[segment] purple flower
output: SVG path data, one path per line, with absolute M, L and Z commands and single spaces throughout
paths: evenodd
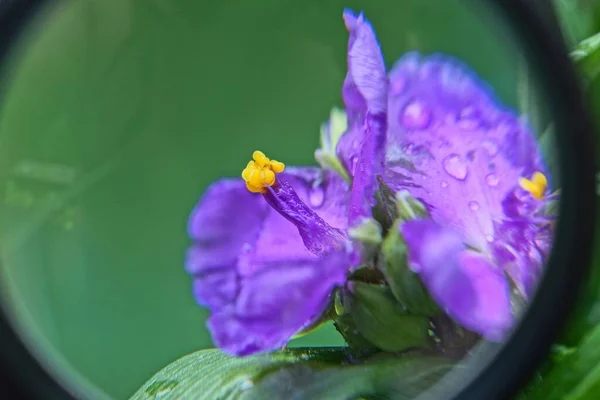
M 513 324 L 508 276 L 525 298 L 531 295 L 551 242 L 550 220 L 545 214 L 547 183 L 538 149 L 527 127 L 494 99 L 489 90 L 468 68 L 451 59 L 440 56 L 423 57 L 412 52 L 399 60 L 390 73 L 386 74 L 383 56 L 371 24 L 361 15 L 345 9 L 343 19 L 350 34 L 348 49 L 348 70 L 342 90 L 348 123 L 340 123 L 338 112 L 322 130 L 322 147 L 315 154 L 324 169 L 309 167 L 287 167 L 257 151 L 239 179 L 223 179 L 209 187 L 189 218 L 189 232 L 194 242 L 187 255 L 186 269 L 194 278 L 194 293 L 198 302 L 212 311 L 208 323 L 215 344 L 231 355 L 244 355 L 273 350 L 285 345 L 293 335 L 314 323 L 326 311 L 333 288 L 344 285 L 349 270 L 355 266 L 360 246 L 353 245 L 347 231 L 371 216 L 378 176 L 394 191 L 407 191 L 426 206 L 431 218 L 405 221 L 397 226 L 407 245 L 409 265 L 444 311 L 460 324 L 493 340 L 501 340 Z M 339 126 L 346 130 L 340 137 Z
M 419 274 L 433 296 L 449 315 L 464 326 L 480 333 L 492 340 L 500 340 L 512 325 L 509 283 L 504 274 L 508 275 L 525 298 L 531 295 L 551 243 L 550 220 L 542 214 L 549 197 L 545 197 L 547 183 L 539 150 L 527 126 L 495 99 L 488 88 L 467 68 L 455 60 L 437 55 L 426 57 L 411 53 L 399 60 L 390 73 L 390 85 L 385 180 L 395 190 L 407 190 L 424 204 L 430 212 L 431 220 L 405 222 L 399 229 L 406 239 L 412 269 Z
M 377 170 L 371 167 L 368 174 L 359 174 L 351 186 L 335 172 L 308 167 L 290 168 L 283 172 L 284 164 L 268 159 L 262 152 L 255 152 L 241 179 L 222 180 L 215 183 L 207 190 L 190 217 L 189 232 L 195 243 L 188 252 L 185 269 L 194 277 L 194 291 L 197 301 L 212 311 L 208 324 L 216 345 L 232 355 L 245 355 L 280 348 L 295 334 L 313 323 L 325 310 L 334 287 L 344 283 L 354 256 L 346 232 L 349 223 L 359 223 L 359 217 L 369 216 L 374 186 L 373 172 L 383 169 L 383 156 L 375 152 L 378 143 L 384 139 L 387 99 L 385 92 L 387 81 L 383 59 L 371 27 L 362 16 L 356 17 L 346 11 L 344 18 L 351 35 L 348 60 L 349 70 L 344 87 L 344 99 L 351 109 L 351 129 L 356 132 L 356 148 L 342 153 L 351 157 L 341 159 L 348 160 L 360 154 L 362 160 L 358 169 L 364 172 L 364 165 L 375 165 L 375 157 L 380 157 Z M 373 57 L 377 58 L 376 71 L 372 69 Z

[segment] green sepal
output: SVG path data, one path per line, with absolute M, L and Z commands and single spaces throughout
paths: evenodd
M 378 264 L 378 268 L 383 274 L 394 296 L 410 313 L 419 315 L 430 316 L 435 314 L 440 310 L 432 300 L 417 274 L 410 270 L 407 259 L 407 247 L 399 231 L 399 227 L 400 221 L 397 221 L 387 235 L 383 242 Z
M 334 306 L 332 314 L 332 318 L 334 322 L 334 326 L 344 339 L 349 347 L 349 353 L 356 358 L 365 358 L 379 352 L 379 349 L 366 339 L 358 330 L 350 312 L 351 305 L 349 300 L 347 291 L 344 289 L 337 289 L 334 294 Z
M 344 111 L 334 107 L 331 112 L 329 121 L 321 126 L 320 137 L 320 148 L 315 151 L 315 158 L 322 168 L 332 170 L 338 173 L 344 179 L 350 183 L 350 178 L 348 173 L 337 156 L 336 151 L 337 145 L 341 136 L 347 131 L 347 118 Z
M 382 227 L 384 233 L 391 228 L 393 224 L 399 217 L 396 201 L 396 193 L 388 186 L 379 174 L 376 178 L 378 183 L 378 187 L 375 194 L 376 203 L 372 210 L 375 220 L 377 220 Z
M 429 317 L 410 314 L 399 304 L 388 287 L 384 285 L 372 284 L 361 282 L 350 282 L 349 303 L 349 312 L 358 332 L 371 343 L 381 350 L 392 352 L 396 352 L 415 347 L 427 347 L 429 343 L 428 337 Z
M 412 220 L 416 219 L 425 218 L 429 216 L 429 214 L 425 206 L 418 200 L 413 197 L 408 190 L 402 190 L 396 193 L 396 205 L 398 214 L 400 219 L 405 220 Z
M 570 56 L 582 74 L 587 83 L 593 82 L 600 74 L 600 32 L 581 41 L 570 54 Z

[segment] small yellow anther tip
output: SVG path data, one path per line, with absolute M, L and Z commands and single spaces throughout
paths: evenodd
M 263 152 L 256 150 L 258 151 L 254 151 L 252 157 L 254 161 L 258 161 L 263 159 L 267 157 L 265 155 Z
M 248 163 L 241 175 L 246 183 L 246 186 L 249 191 L 255 193 L 264 193 L 267 186 L 273 186 L 276 181 L 276 174 L 284 171 L 285 165 L 279 161 L 271 160 L 262 152 L 257 150 L 253 152 L 252 156 L 253 160 Z
M 546 191 L 547 183 L 547 179 L 543 173 L 539 172 L 535 172 L 532 176 L 532 179 L 522 178 L 519 179 L 519 183 L 520 187 L 530 193 L 535 199 L 539 200 L 543 199 L 544 195 Z

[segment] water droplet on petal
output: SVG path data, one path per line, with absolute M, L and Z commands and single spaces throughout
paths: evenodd
M 490 157 L 494 157 L 498 152 L 499 151 L 498 146 L 493 140 L 487 140 L 483 141 L 482 146 L 486 152 L 487 152 Z
M 465 107 L 460 113 L 459 118 L 457 125 L 460 127 L 467 130 L 472 130 L 480 126 L 479 112 L 472 106 Z
M 459 180 L 464 180 L 468 173 L 467 165 L 461 158 L 458 154 L 452 154 L 448 156 L 443 160 L 443 166 L 445 171 L 451 176 Z
M 489 186 L 494 187 L 498 185 L 499 184 L 499 180 L 497 176 L 493 174 L 488 174 L 485 179 L 486 179 L 486 182 Z
M 441 183 L 441 187 L 444 188 L 448 187 L 448 183 L 446 181 L 442 181 Z
M 480 207 L 479 203 L 475 201 L 470 201 L 468 204 L 469 208 L 473 211 L 477 211 Z
M 406 128 L 411 129 L 423 129 L 428 127 L 430 123 L 431 119 L 431 112 L 429 108 L 423 103 L 419 101 L 412 101 L 405 107 L 401 115 L 401 122 Z
M 488 235 L 485 236 L 486 241 L 490 243 L 492 243 L 494 241 L 494 237 L 493 236 L 488 234 Z
M 397 77 L 399 78 L 395 78 L 390 82 L 390 86 L 391 94 L 393 95 L 397 95 L 401 93 L 404 89 L 406 85 L 406 80 L 401 77 Z
M 312 207 L 317 208 L 323 205 L 325 197 L 325 191 L 323 187 L 319 185 L 312 188 L 309 193 L 309 202 Z
M 252 251 L 254 247 L 251 243 L 246 242 L 246 243 L 243 244 L 242 249 L 241 248 L 242 253 L 248 253 Z

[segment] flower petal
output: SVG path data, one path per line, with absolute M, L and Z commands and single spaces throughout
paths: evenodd
M 385 134 L 387 127 L 387 95 L 388 83 L 383 56 L 373 29 L 362 13 L 358 15 L 349 10 L 344 10 L 345 24 L 350 34 L 348 48 L 348 70 L 343 88 L 343 97 L 348 117 L 349 127 L 338 143 L 337 152 L 353 179 L 349 220 L 352 225 L 356 225 L 360 219 L 371 215 L 371 208 L 374 204 L 375 176 L 382 171 L 384 158 Z
M 502 272 L 487 259 L 478 253 L 466 249 L 458 234 L 429 220 L 411 220 L 400 225 L 400 231 L 406 241 L 411 269 L 418 273 L 431 295 L 450 317 L 466 328 L 481 334 L 489 340 L 498 341 L 503 339 L 513 323 L 508 282 Z
M 317 258 L 305 247 L 303 240 L 296 227 L 269 206 L 262 195 L 248 192 L 242 179 L 227 179 L 216 182 L 209 187 L 190 216 L 188 230 L 194 242 L 186 256 L 186 271 L 194 276 L 194 294 L 199 303 L 211 309 L 217 321 L 236 307 L 244 293 L 255 287 L 254 281 L 267 282 L 260 276 L 269 276 L 268 272 L 277 266 L 298 265 L 312 265 Z M 329 225 L 342 230 L 346 230 L 348 185 L 334 172 L 324 172 L 316 168 L 292 168 L 287 168 L 285 173 L 278 174 L 278 178 L 293 187 L 300 199 L 319 215 Z M 312 295 L 323 296 L 319 293 L 308 290 L 303 294 L 306 301 L 313 301 Z M 329 269 L 325 268 L 320 276 L 325 282 L 331 278 L 325 275 Z M 263 321 L 264 329 L 268 329 L 269 319 Z M 263 286 L 261 290 L 269 293 L 271 288 Z M 235 318 L 243 318 L 242 314 L 238 313 Z
M 487 85 L 463 64 L 450 58 L 439 55 L 421 57 L 415 53 L 410 53 L 399 60 L 391 72 L 388 120 L 386 182 L 395 190 L 408 189 L 413 196 L 427 204 L 433 219 L 459 232 L 469 245 L 483 251 L 495 240 L 494 223 L 507 217 L 501 202 L 518 187 L 519 177 L 530 177 L 534 171 L 545 172 L 537 145 L 527 126 L 495 99 Z
M 387 79 L 384 59 L 377 39 L 370 22 L 365 19 L 362 12 L 358 15 L 346 8 L 343 15 L 346 26 L 350 34 L 348 46 L 348 71 L 343 89 L 345 105 L 348 111 L 358 111 L 367 109 L 375 114 L 386 111 L 387 106 Z
M 212 333 L 215 344 L 229 354 L 241 356 L 278 349 L 290 340 L 292 336 L 315 321 L 325 310 L 330 295 L 334 287 L 344 283 L 349 265 L 348 255 L 343 252 L 329 254 L 321 258 L 311 257 L 285 262 L 269 262 L 264 264 L 260 272 L 255 275 L 242 279 L 240 290 L 235 303 L 212 315 L 208 322 L 208 327 Z
M 492 252 L 498 264 L 502 266 L 511 277 L 520 293 L 527 299 L 531 298 L 551 248 L 553 233 L 549 224 L 541 226 L 525 221 L 507 220 L 495 226 L 496 236 L 503 238 L 492 244 Z

